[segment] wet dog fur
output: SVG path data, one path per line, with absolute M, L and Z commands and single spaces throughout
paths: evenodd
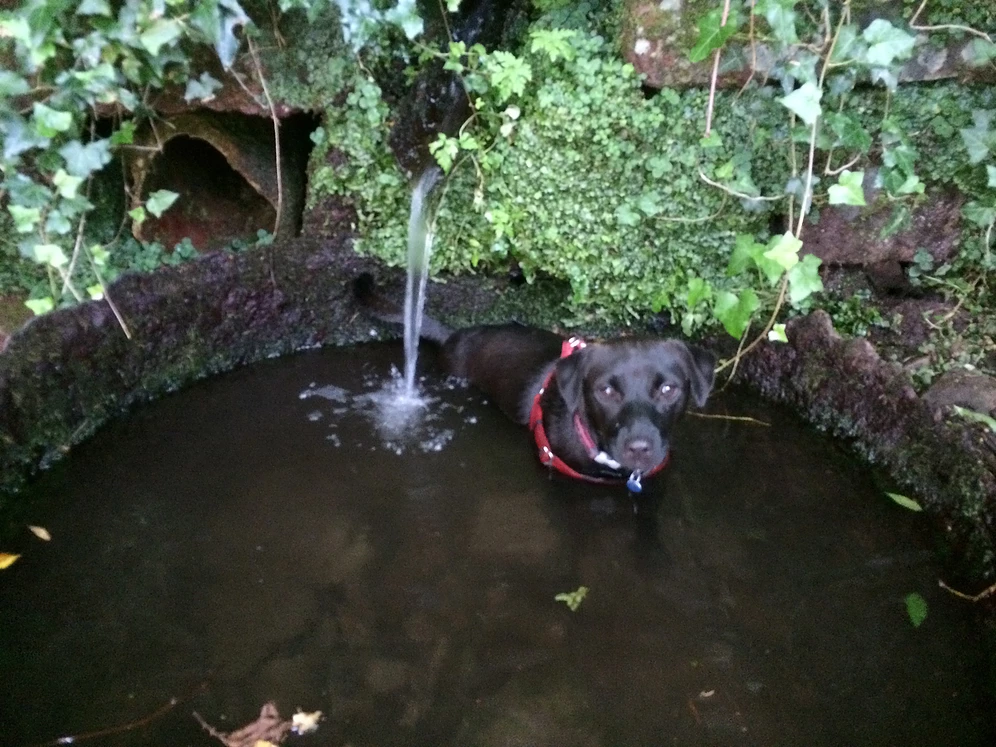
M 601 449 L 628 471 L 647 472 L 662 461 L 670 450 L 672 429 L 689 406 L 703 407 L 713 386 L 715 357 L 711 352 L 678 340 L 623 338 L 592 343 L 565 358 L 560 357 L 564 338 L 552 332 L 519 324 L 485 325 L 453 330 L 426 316 L 421 336 L 439 347 L 446 372 L 472 383 L 516 423 L 527 425 L 533 400 L 552 368 L 556 373 L 541 397 L 544 427 L 553 452 L 579 473 L 596 477 L 605 476 L 603 467 L 592 460 L 574 425 L 576 412 Z M 404 322 L 398 307 L 378 293 L 371 275 L 363 275 L 354 282 L 354 293 L 361 304 L 375 317 L 395 324 Z

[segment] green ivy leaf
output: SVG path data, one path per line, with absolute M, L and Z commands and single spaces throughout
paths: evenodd
M 772 342 L 788 343 L 786 331 L 786 325 L 783 323 L 778 323 L 773 325 L 767 336 L 767 339 Z
M 897 28 L 887 20 L 879 18 L 874 20 L 862 31 L 862 36 L 869 46 L 864 60 L 869 66 L 887 68 L 896 60 L 905 60 L 911 56 L 915 41 L 915 37 Z
M 110 5 L 108 0 L 82 0 L 79 5 L 76 11 L 77 15 L 97 15 L 107 17 L 112 16 Z
M 120 128 L 111 135 L 110 142 L 111 146 L 127 145 L 133 143 L 136 126 L 132 120 L 128 120 L 121 123 Z
M 985 65 L 992 60 L 996 58 L 996 44 L 989 40 L 976 37 L 971 40 L 963 49 L 961 53 L 962 59 L 971 67 L 980 67 Z
M 778 100 L 785 106 L 794 113 L 806 124 L 811 126 L 822 113 L 820 102 L 823 91 L 811 82 L 807 82 L 786 96 Z
M 398 0 L 397 5 L 386 13 L 384 17 L 389 22 L 393 23 L 401 28 L 407 39 L 412 40 L 423 32 L 424 24 L 418 13 L 415 0 Z
M 867 46 L 862 39 L 856 26 L 852 24 L 846 24 L 840 28 L 839 34 L 831 56 L 830 62 L 836 64 L 845 64 L 854 60 L 859 60 L 865 58 Z
M 31 299 L 25 300 L 24 305 L 28 307 L 37 317 L 54 309 L 54 301 L 52 297 L 44 297 L 46 298 Z
M 153 21 L 139 36 L 139 41 L 149 54 L 157 57 L 162 47 L 170 44 L 178 39 L 182 33 L 182 26 L 174 19 L 160 18 Z
M 760 307 L 760 302 L 755 292 L 751 289 L 746 289 L 738 296 L 728 291 L 721 291 L 716 296 L 713 312 L 715 317 L 722 323 L 728 334 L 737 339 L 741 337 L 746 329 L 754 312 Z
M 37 244 L 33 246 L 32 251 L 33 256 L 37 262 L 57 268 L 66 264 L 68 259 L 60 246 L 48 243 L 46 244 Z
M 750 266 L 755 263 L 755 258 L 765 250 L 764 245 L 755 243 L 753 235 L 747 234 L 738 234 L 735 241 L 735 245 L 730 257 L 726 271 L 728 276 L 733 277 L 742 273 Z
M 863 206 L 867 204 L 864 196 L 863 183 L 864 171 L 852 172 L 845 169 L 840 175 L 838 183 L 829 187 L 828 191 L 830 204 L 835 205 L 843 204 L 844 205 Z
M 788 231 L 782 235 L 774 237 L 769 241 L 767 249 L 764 253 L 764 257 L 776 263 L 784 270 L 789 270 L 799 262 L 799 250 L 802 246 L 803 242 L 795 237 L 792 232 Z
M 793 8 L 799 0 L 760 0 L 755 7 L 755 12 L 763 14 L 777 41 L 781 44 L 787 46 L 797 44 L 799 40 L 796 31 L 796 12 Z
M 886 495 L 896 503 L 901 506 L 911 511 L 920 512 L 923 510 L 919 503 L 912 499 L 904 495 L 900 494 L 887 492 Z
M 15 224 L 15 230 L 19 233 L 29 233 L 33 231 L 35 226 L 41 219 L 41 214 L 40 209 L 35 207 L 27 208 L 17 204 L 9 204 L 7 208 L 13 219 Z
M 816 255 L 808 254 L 795 264 L 788 270 L 789 290 L 789 300 L 793 305 L 797 305 L 814 293 L 822 292 L 824 288 L 819 272 L 821 261 Z
M 74 176 L 85 178 L 111 161 L 110 139 L 103 139 L 84 144 L 78 140 L 74 140 L 65 144 L 58 152 L 65 159 L 67 172 Z
M 728 39 L 736 32 L 738 16 L 732 9 L 727 19 L 726 25 L 721 25 L 722 17 L 722 9 L 716 8 L 709 11 L 700 18 L 697 24 L 699 33 L 698 40 L 689 53 L 689 60 L 694 63 L 701 62 L 713 51 L 723 46 Z
M 990 124 L 992 112 L 984 110 L 973 111 L 973 127 L 960 130 L 961 137 L 969 155 L 969 162 L 974 165 L 982 161 L 987 157 L 994 142 L 993 134 L 990 129 Z
M 837 145 L 850 150 L 856 150 L 862 153 L 868 153 L 873 143 L 873 139 L 867 129 L 863 127 L 857 117 L 841 112 L 830 112 L 824 115 L 825 120 L 837 138 Z
M 996 167 L 990 165 L 986 165 L 987 175 L 987 186 L 991 188 L 996 188 Z
M 709 135 L 701 137 L 699 143 L 703 149 L 722 148 L 722 140 L 717 130 L 712 130 Z
M 185 101 L 189 102 L 197 100 L 205 102 L 210 101 L 215 98 L 215 92 L 222 87 L 222 83 L 208 73 L 204 72 L 196 79 L 192 79 L 188 80 L 185 91 L 184 96 Z
M 971 222 L 980 227 L 987 228 L 996 221 L 996 207 L 990 206 L 985 206 L 975 201 L 971 201 L 965 205 L 962 211 L 964 217 Z
M 52 181 L 57 188 L 59 193 L 63 198 L 71 200 L 76 197 L 78 189 L 83 180 L 81 177 L 71 176 L 63 169 L 59 169 L 53 177 Z
M 145 203 L 145 206 L 149 213 L 158 218 L 176 201 L 179 196 L 178 193 L 167 190 L 157 190 L 149 195 Z
M 29 92 L 30 87 L 27 81 L 22 77 L 8 70 L 0 69 L 0 96 L 9 97 L 20 96 Z
M 905 600 L 905 604 L 908 616 L 914 628 L 919 628 L 926 618 L 928 613 L 928 606 L 926 600 L 919 594 L 914 592 L 906 595 Z
M 33 107 L 33 118 L 36 130 L 41 137 L 50 138 L 61 132 L 69 130 L 72 125 L 72 113 L 53 109 L 40 102 L 34 102 Z
M 147 218 L 146 210 L 143 206 L 139 206 L 128 211 L 128 214 L 132 219 L 136 226 L 140 226 Z
M 686 303 L 689 309 L 693 309 L 701 302 L 708 299 L 712 296 L 712 286 L 700 277 L 693 277 L 688 282 L 688 291 L 686 299 Z
M 461 0 L 446 0 L 447 11 L 451 13 L 456 13 L 459 9 L 460 3 L 461 5 Z

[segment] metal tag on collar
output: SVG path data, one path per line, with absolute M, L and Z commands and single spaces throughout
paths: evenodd
M 631 474 L 627 480 L 626 485 L 628 490 L 633 493 L 641 493 L 642 491 L 641 479 L 642 475 L 641 471 L 635 469 Z

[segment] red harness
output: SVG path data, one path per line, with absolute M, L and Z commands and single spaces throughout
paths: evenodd
M 543 414 L 540 402 L 542 396 L 550 385 L 556 371 L 555 366 L 547 376 L 534 398 L 529 417 L 529 427 L 533 434 L 539 453 L 539 458 L 542 464 L 570 477 L 593 483 L 614 485 L 628 482 L 626 477 L 615 478 L 591 476 L 577 471 L 553 453 L 543 425 Z M 578 413 L 575 413 L 573 419 L 577 434 L 593 461 L 601 452 Z M 581 338 L 572 337 L 562 342 L 561 358 L 565 358 L 587 346 Z M 664 468 L 669 462 L 670 454 L 666 454 L 663 460 L 648 472 L 644 473 L 642 477 L 652 476 Z

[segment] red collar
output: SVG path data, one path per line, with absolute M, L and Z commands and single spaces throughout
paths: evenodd
M 627 482 L 627 477 L 610 478 L 587 475 L 577 471 L 553 453 L 543 425 L 543 414 L 540 401 L 555 375 L 557 368 L 553 367 L 534 398 L 529 417 L 529 428 L 533 432 L 541 463 L 569 477 L 593 483 L 614 485 Z M 578 413 L 573 418 L 577 434 L 586 449 L 593 462 L 601 452 Z M 581 338 L 572 337 L 562 342 L 561 358 L 565 358 L 587 346 Z M 641 476 L 648 477 L 654 475 L 665 467 L 669 461 L 669 453 L 659 464 Z

